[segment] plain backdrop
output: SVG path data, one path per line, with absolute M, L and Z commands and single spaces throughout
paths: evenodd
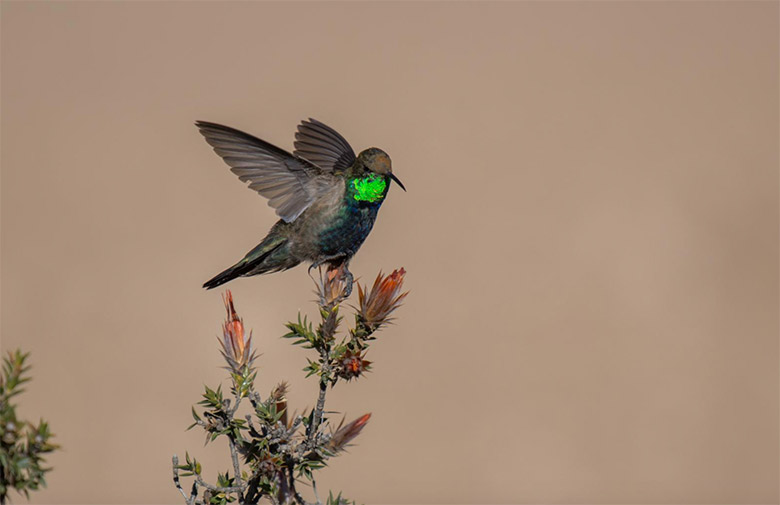
M 253 248 L 277 217 L 262 198 L 239 183 L 192 126 L 196 119 L 227 123 L 291 150 L 297 121 L 312 116 L 335 127 L 359 150 L 374 145 L 387 151 L 409 192 L 392 189 L 371 235 L 352 264 L 353 273 L 368 282 L 380 271 L 405 266 L 410 294 L 395 326 L 384 331 L 369 355 L 375 371 L 363 380 L 335 388 L 327 406 L 351 417 L 374 413 L 356 448 L 321 472 L 320 489 L 341 490 L 361 503 L 778 503 L 778 2 L 407 3 L 4 2 L 2 10 L 2 348 L 31 350 L 34 376 L 20 413 L 49 420 L 63 449 L 50 458 L 49 488 L 33 495 L 33 503 L 179 503 L 170 472 L 170 455 L 187 451 L 201 459 L 210 478 L 229 467 L 226 446 L 203 446 L 202 432 L 184 430 L 205 383 L 214 387 L 224 375 L 215 340 L 224 311 L 218 290 L 206 292 L 199 285 Z M 314 315 L 312 283 L 302 267 L 281 274 L 234 281 L 229 286 L 262 354 L 258 386 L 264 393 L 282 378 L 291 381 L 293 410 L 313 406 L 317 385 L 300 372 L 309 353 L 278 338 L 299 310 Z

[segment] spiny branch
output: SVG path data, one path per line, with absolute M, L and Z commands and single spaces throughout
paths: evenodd
M 325 416 L 327 390 L 342 380 L 347 381 L 361 377 L 371 364 L 363 358 L 375 331 L 391 320 L 390 316 L 406 295 L 400 293 L 404 273 L 402 269 L 386 277 L 380 274 L 371 290 L 358 286 L 358 306 L 354 327 L 339 341 L 336 336 L 341 319 L 338 314 L 339 304 L 345 300 L 352 281 L 343 268 L 329 269 L 316 284 L 321 320 L 316 329 L 300 315 L 297 323 L 287 323 L 288 332 L 285 337 L 295 339 L 294 343 L 317 351 L 317 361 L 310 360 L 306 370 L 318 378 L 318 392 L 315 407 L 308 415 L 288 415 L 287 386 L 283 381 L 263 400 L 254 388 L 255 370 L 253 365 L 256 355 L 253 349 L 251 336 L 245 333 L 242 320 L 236 312 L 230 291 L 224 296 L 227 315 L 219 345 L 231 376 L 233 399 L 224 399 L 221 386 L 214 390 L 207 387 L 200 404 L 203 408 L 200 414 L 193 409 L 194 425 L 204 428 L 208 443 L 222 436 L 227 437 L 233 473 L 218 474 L 216 484 L 205 482 L 199 462 L 187 455 L 187 465 L 180 465 L 178 456 L 173 456 L 173 481 L 187 505 L 201 505 L 235 500 L 240 504 L 256 504 L 262 498 L 268 498 L 273 505 L 322 505 L 313 471 L 325 466 L 327 460 L 340 454 L 361 431 L 371 416 L 366 414 L 350 422 L 328 430 L 329 423 Z M 309 503 L 297 489 L 298 481 L 309 480 L 316 501 Z M 192 488 L 189 495 L 183 488 L 179 478 L 193 476 Z M 348 502 L 339 495 L 330 495 L 325 503 L 342 505 Z M 252 414 L 238 415 L 244 397 L 252 407 Z

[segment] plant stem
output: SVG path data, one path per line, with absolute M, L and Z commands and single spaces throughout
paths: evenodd
M 314 440 L 321 421 L 325 403 L 325 399 L 327 391 L 327 385 L 328 381 L 325 375 L 320 380 L 319 393 L 311 428 L 309 435 L 309 439 L 310 445 Z
M 232 436 L 228 437 L 230 449 L 234 472 L 235 480 L 237 486 L 242 488 L 244 487 L 241 475 L 236 446 Z
M 203 480 L 201 476 L 196 474 L 195 477 L 197 483 L 201 486 L 213 492 L 224 493 L 241 493 L 244 488 L 236 486 L 224 487 L 216 486 L 208 483 Z
M 172 459 L 173 473 L 173 479 L 176 487 L 181 493 L 184 498 L 187 505 L 193 505 L 194 500 L 197 496 L 197 487 L 193 485 L 193 493 L 188 497 L 182 487 L 180 483 L 179 472 L 179 463 L 178 456 L 174 455 Z M 3 499 L 0 503 L 4 503 Z

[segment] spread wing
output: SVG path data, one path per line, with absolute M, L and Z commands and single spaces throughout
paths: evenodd
M 202 121 L 197 121 L 196 126 L 214 150 L 231 168 L 241 181 L 249 183 L 249 187 L 268 199 L 271 207 L 275 208 L 278 216 L 287 222 L 293 221 L 310 206 L 315 199 L 326 191 L 336 181 L 328 174 L 324 174 L 321 168 L 284 150 L 244 132 L 219 124 Z
M 336 131 L 315 119 L 310 119 L 302 121 L 295 136 L 296 138 L 294 155 L 312 162 L 326 172 L 332 172 L 336 170 L 342 170 L 352 165 L 356 158 L 353 149 L 345 139 Z

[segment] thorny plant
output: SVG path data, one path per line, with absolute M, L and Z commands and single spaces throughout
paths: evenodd
M 315 281 L 321 321 L 316 328 L 303 316 L 287 324 L 288 333 L 283 336 L 297 345 L 316 351 L 316 359 L 309 359 L 304 371 L 318 379 L 319 389 L 315 407 L 302 415 L 288 415 L 287 382 L 280 382 L 264 399 L 255 389 L 256 370 L 254 364 L 256 359 L 251 333 L 247 335 L 241 318 L 237 315 L 230 290 L 224 296 L 227 316 L 220 345 L 231 380 L 230 398 L 226 398 L 220 386 L 213 390 L 206 386 L 200 410 L 192 409 L 194 421 L 190 428 L 198 426 L 205 431 L 207 444 L 222 436 L 227 440 L 233 469 L 217 475 L 215 484 L 206 481 L 201 463 L 187 453 L 183 464 L 173 455 L 173 481 L 188 505 L 237 503 L 254 505 L 264 498 L 275 505 L 343 505 L 351 502 L 339 495 L 329 493 L 324 503 L 318 494 L 314 472 L 324 467 L 329 459 L 342 453 L 361 432 L 372 414 L 366 414 L 346 424 L 342 421 L 336 427 L 324 416 L 327 391 L 341 381 L 357 379 L 370 369 L 370 362 L 365 359 L 366 352 L 377 331 L 392 320 L 391 316 L 408 294 L 401 291 L 405 273 L 403 268 L 385 276 L 379 274 L 371 288 L 359 286 L 354 326 L 342 337 L 336 335 L 342 319 L 339 315 L 340 304 L 346 300 L 349 287 L 342 268 L 328 270 Z M 307 501 L 299 490 L 299 484 L 309 484 L 315 501 Z M 251 407 L 251 413 L 241 416 L 238 411 L 245 398 Z M 181 477 L 193 477 L 189 493 L 182 486 Z
M 25 363 L 30 354 L 17 350 L 6 355 L 3 360 L 0 376 L 0 504 L 5 504 L 12 488 L 29 498 L 29 492 L 37 490 L 46 485 L 45 473 L 51 470 L 45 467 L 44 455 L 53 451 L 59 447 L 50 441 L 53 436 L 46 421 L 41 419 L 37 425 L 17 419 L 16 406 L 11 399 L 24 392 L 21 386 L 31 379 L 26 375 L 31 367 Z

